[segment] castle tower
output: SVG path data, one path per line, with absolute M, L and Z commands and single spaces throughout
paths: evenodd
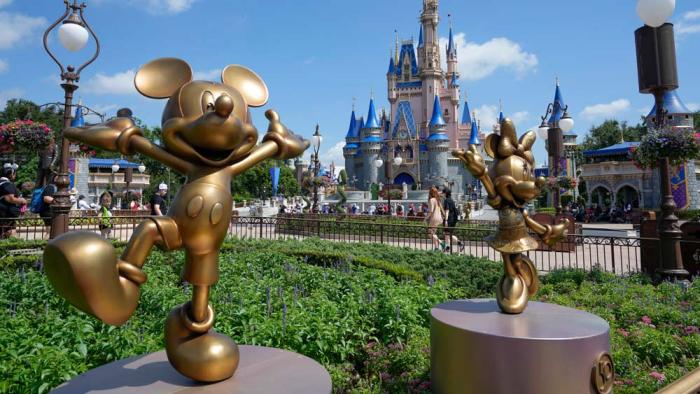
M 423 59 L 420 65 L 420 75 L 422 82 L 422 112 L 426 114 L 435 95 L 440 95 L 443 85 L 444 77 L 440 61 L 439 39 L 437 29 L 439 23 L 438 4 L 438 0 L 423 0 L 423 9 L 420 17 L 423 33 Z M 421 135 L 426 136 L 429 131 L 426 123 L 420 124 L 421 130 Z
M 479 139 L 479 131 L 478 124 L 475 118 L 474 117 L 471 121 L 471 130 L 469 142 L 469 146 L 474 145 L 478 146 L 482 144 L 481 143 Z
M 394 56 L 390 54 L 390 58 L 389 67 L 387 73 L 387 96 L 389 101 L 393 106 L 397 99 L 397 95 L 396 84 L 397 80 L 396 69 L 396 65 L 394 60 Z
M 343 154 L 345 161 L 345 169 L 349 180 L 356 176 L 355 165 L 355 157 L 359 148 L 359 136 L 357 133 L 359 129 L 357 125 L 354 108 L 351 114 L 349 127 L 345 138 L 346 144 L 343 149 Z
M 383 129 L 377 117 L 376 111 L 373 98 L 371 97 L 368 112 L 367 119 L 361 131 L 361 143 L 364 177 L 365 183 L 374 184 L 378 183 L 380 170 L 375 164 L 380 155 L 383 141 L 382 135 Z
M 435 94 L 433 104 L 432 117 L 429 126 L 430 134 L 427 140 L 427 145 L 429 160 L 429 172 L 426 178 L 429 184 L 444 184 L 443 180 L 448 176 L 448 162 L 450 143 L 449 138 L 445 132 L 446 128 L 446 124 L 442 116 L 442 112 L 439 97 Z

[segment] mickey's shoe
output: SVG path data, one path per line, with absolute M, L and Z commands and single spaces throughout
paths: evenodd
M 208 316 L 201 322 L 193 322 L 189 315 L 191 303 L 188 302 L 173 309 L 168 316 L 165 329 L 166 351 L 169 361 L 178 372 L 194 380 L 202 382 L 215 382 L 227 379 L 233 375 L 239 363 L 239 349 L 235 342 L 227 336 L 215 332 L 212 328 L 214 320 L 214 313 L 212 307 L 208 306 Z
M 140 268 L 118 259 L 114 248 L 109 242 L 97 234 L 90 232 L 68 232 L 49 242 L 44 251 L 43 260 L 46 274 L 55 290 L 65 299 L 77 308 L 96 317 L 107 324 L 119 326 L 128 320 L 136 308 L 138 301 L 140 285 L 146 282 L 146 276 Z

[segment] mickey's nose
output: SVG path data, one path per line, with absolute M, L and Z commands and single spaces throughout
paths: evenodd
M 220 116 L 225 118 L 229 116 L 233 110 L 234 106 L 232 98 L 228 94 L 223 94 L 217 98 L 215 102 L 215 112 Z

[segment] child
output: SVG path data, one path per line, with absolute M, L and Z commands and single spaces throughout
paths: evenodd
M 111 233 L 113 226 L 111 207 L 112 205 L 112 196 L 110 192 L 106 191 L 101 194 L 99 199 L 100 205 L 97 210 L 98 214 L 98 218 L 100 233 L 104 238 L 108 238 Z

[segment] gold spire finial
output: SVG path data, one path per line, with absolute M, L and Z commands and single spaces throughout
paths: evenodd
M 395 36 L 395 49 L 394 60 L 395 64 L 398 64 L 399 58 L 399 37 L 397 29 L 394 30 Z

